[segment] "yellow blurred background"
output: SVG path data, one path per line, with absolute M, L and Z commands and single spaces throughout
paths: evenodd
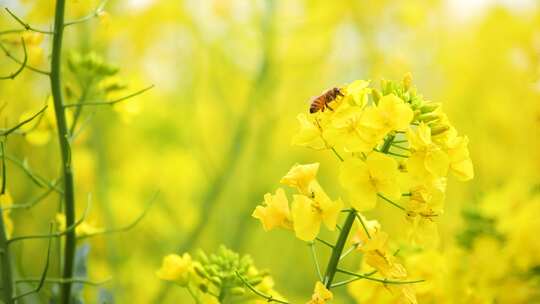
M 87 107 L 80 118 L 83 128 L 72 145 L 78 216 L 84 211 L 89 193 L 93 203 L 87 220 L 97 227 L 122 227 L 140 216 L 153 193 L 159 189 L 159 196 L 141 223 L 126 232 L 83 240 L 90 245 L 89 279 L 113 278 L 102 287 L 112 292 L 117 303 L 191 303 L 186 291 L 159 281 L 154 274 L 165 254 L 203 249 L 212 253 L 221 243 L 240 253 L 252 255 L 258 268 L 271 270 L 278 291 L 297 303 L 307 298 L 316 279 L 307 246 L 283 231 L 265 233 L 250 214 L 266 192 L 274 192 L 279 180 L 294 163 L 321 162 L 320 180 L 333 196 L 338 196 L 337 163 L 331 154 L 290 146 L 290 141 L 297 129 L 296 114 L 308 109 L 310 98 L 329 87 L 365 78 L 376 84 L 383 78 L 397 80 L 410 71 L 419 90 L 426 98 L 443 103 L 444 109 L 460 133 L 467 135 L 476 177 L 469 183 L 449 182 L 445 213 L 441 220 L 441 253 L 448 258 L 447 267 L 457 273 L 442 287 L 454 296 L 426 298 L 425 303 L 504 303 L 540 303 L 540 296 L 528 289 L 515 298 L 503 297 L 526 285 L 536 289 L 540 275 L 540 198 L 540 7 L 537 1 L 329 1 L 285 0 L 277 1 L 213 0 L 109 0 L 101 17 L 66 29 L 64 57 L 93 52 L 121 70 L 116 77 L 127 86 L 123 94 L 155 84 L 152 90 L 112 107 Z M 0 81 L 1 127 L 17 123 L 22 114 L 39 110 L 47 101 L 50 92 L 48 79 L 27 69 L 14 80 Z M 56 135 L 43 130 L 38 139 L 17 135 L 8 137 L 6 153 L 26 162 L 29 169 L 50 180 L 59 178 L 60 162 Z M 59 195 L 53 192 L 34 208 L 13 210 L 14 236 L 46 232 L 59 207 Z M 37 28 L 50 28 L 55 1 L 8 0 L 2 3 Z M 13 252 L 20 275 L 39 276 L 45 256 L 46 241 L 29 241 L 15 245 Z M 16 203 L 26 203 L 45 191 L 13 163 L 8 162 L 7 186 Z M 51 40 L 47 35 L 29 47 L 29 64 L 47 71 Z M 376 216 L 399 243 L 400 228 L 397 211 L 384 205 L 369 216 Z M 99 1 L 68 0 L 67 19 L 74 19 L 92 12 Z M 533 273 L 534 284 L 528 279 L 508 282 L 504 279 L 516 270 L 514 262 Z M 1 30 L 19 27 L 5 11 L 0 12 Z M 8 57 L 0 56 L 1 75 L 18 68 Z M 338 291 L 335 303 L 355 303 L 345 288 Z M 13 53 L 23 58 L 16 46 L 17 35 L 0 36 L 6 46 L 11 38 Z M 58 254 L 53 250 L 51 277 L 59 274 Z M 495 220 L 488 228 L 473 217 L 478 214 Z M 87 303 L 95 303 L 96 289 L 86 287 Z M 501 271 L 506 275 L 493 274 L 493 265 L 509 265 Z M 69 86 L 74 81 L 65 67 L 64 80 Z M 358 261 L 351 259 L 350 267 L 357 267 Z M 493 243 L 502 233 L 504 241 Z M 47 290 L 39 296 L 47 299 Z

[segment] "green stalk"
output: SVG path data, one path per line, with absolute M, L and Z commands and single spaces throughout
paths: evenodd
M 75 209 L 74 186 L 73 176 L 71 164 L 71 150 L 69 140 L 69 136 L 63 103 L 61 79 L 61 58 L 63 34 L 64 28 L 65 0 L 56 0 L 53 42 L 51 58 L 51 63 L 50 80 L 56 120 L 58 131 L 58 136 L 62 159 L 62 163 L 64 187 L 64 210 L 66 221 L 66 227 L 71 227 L 75 222 Z M 71 289 L 72 285 L 70 280 L 73 274 L 76 239 L 75 230 L 73 229 L 66 234 L 65 242 L 63 271 L 62 278 L 66 281 L 61 286 L 61 304 L 69 304 L 71 299 Z
M 4 223 L 3 214 L 3 210 L 0 206 L 0 251 L 1 259 L 0 263 L 2 270 L 2 299 L 3 303 L 8 304 L 14 303 L 13 298 L 13 282 L 11 264 L 11 260 L 10 258 L 6 232 Z
M 351 229 L 355 220 L 356 215 L 356 211 L 352 210 L 348 215 L 338 237 L 338 239 L 332 250 L 331 256 L 329 260 L 324 278 L 324 282 L 326 288 L 330 289 L 336 272 L 337 272 L 339 261 L 341 256 Z

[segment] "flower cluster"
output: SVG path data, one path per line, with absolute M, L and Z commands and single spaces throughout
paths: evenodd
M 474 177 L 473 168 L 468 149 L 468 137 L 459 135 L 449 121 L 440 104 L 425 100 L 414 88 L 409 74 L 401 82 L 383 81 L 380 90 L 370 87 L 369 81 L 359 80 L 337 89 L 342 93 L 330 97 L 322 95 L 316 102 L 325 101 L 325 106 L 312 113 L 302 113 L 298 115 L 300 129 L 293 139 L 293 144 L 318 150 L 331 150 L 340 161 L 338 180 L 346 193 L 347 205 L 339 198 L 330 198 L 316 179 L 319 163 L 301 165 L 296 163 L 282 179 L 280 183 L 295 189 L 290 206 L 286 193 L 281 187 L 274 194 L 266 193 L 263 203 L 254 210 L 253 217 L 259 219 L 266 231 L 278 228 L 293 230 L 298 238 L 305 241 L 317 240 L 321 224 L 334 232 L 340 213 L 348 213 L 361 223 L 356 232 L 354 245 L 364 256 L 364 263 L 385 278 L 380 280 L 386 283 L 393 279 L 402 280 L 408 276 L 405 269 L 388 249 L 389 236 L 380 230 L 380 224 L 375 220 L 369 221 L 360 213 L 376 209 L 378 201 L 384 201 L 402 210 L 407 220 L 409 233 L 412 243 L 435 248 L 439 240 L 435 221 L 443 212 L 447 177 L 450 172 L 460 180 L 465 181 Z M 413 304 L 416 300 L 409 284 L 399 284 L 399 291 L 405 301 Z M 326 270 L 331 276 L 324 278 L 323 286 L 331 289 L 334 269 Z M 347 233 L 345 223 L 339 234 Z M 337 268 L 329 262 L 329 267 Z
M 241 256 L 223 246 L 221 246 L 216 254 L 212 254 L 208 255 L 202 251 L 198 252 L 194 260 L 189 253 L 185 253 L 181 256 L 176 254 L 169 254 L 163 258 L 162 265 L 156 274 L 161 280 L 172 282 L 188 290 L 197 303 L 222 303 L 225 299 L 245 297 L 246 291 L 246 287 L 251 288 L 256 288 L 261 292 L 271 295 L 276 298 L 281 297 L 273 289 L 274 284 L 272 279 L 266 272 L 258 270 L 254 265 L 250 256 Z

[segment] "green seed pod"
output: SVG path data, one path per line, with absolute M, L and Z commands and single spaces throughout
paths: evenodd
M 239 296 L 244 295 L 246 291 L 245 290 L 243 287 L 235 287 L 230 289 L 230 294 L 232 295 Z

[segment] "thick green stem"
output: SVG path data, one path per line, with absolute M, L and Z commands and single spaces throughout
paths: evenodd
M 7 235 L 4 222 L 3 213 L 4 211 L 0 207 L 0 242 L 1 268 L 2 290 L 1 294 L 2 294 L 1 300 L 6 304 L 14 303 L 13 298 L 13 284 L 11 264 L 7 239 Z
M 388 153 L 389 150 L 395 137 L 395 135 L 390 133 L 384 142 L 382 147 L 381 150 L 382 153 Z
M 341 230 L 337 241 L 332 250 L 331 256 L 327 266 L 326 272 L 324 276 L 324 282 L 326 288 L 330 289 L 336 272 L 338 268 L 339 261 L 341 256 L 351 229 L 355 220 L 356 215 L 356 211 L 354 210 L 349 212 L 344 224 Z
M 66 221 L 66 227 L 71 227 L 75 222 L 75 210 L 74 185 L 71 162 L 71 152 L 68 129 L 65 114 L 63 102 L 61 78 L 61 61 L 62 45 L 64 26 L 65 0 L 56 0 L 53 43 L 51 58 L 51 63 L 50 80 L 56 120 L 58 131 L 58 135 L 61 154 L 64 186 L 64 210 Z M 69 304 L 71 299 L 71 289 L 72 285 L 70 280 L 73 274 L 76 239 L 75 230 L 73 229 L 66 234 L 65 243 L 63 273 L 62 278 L 67 281 L 61 286 L 61 304 Z

